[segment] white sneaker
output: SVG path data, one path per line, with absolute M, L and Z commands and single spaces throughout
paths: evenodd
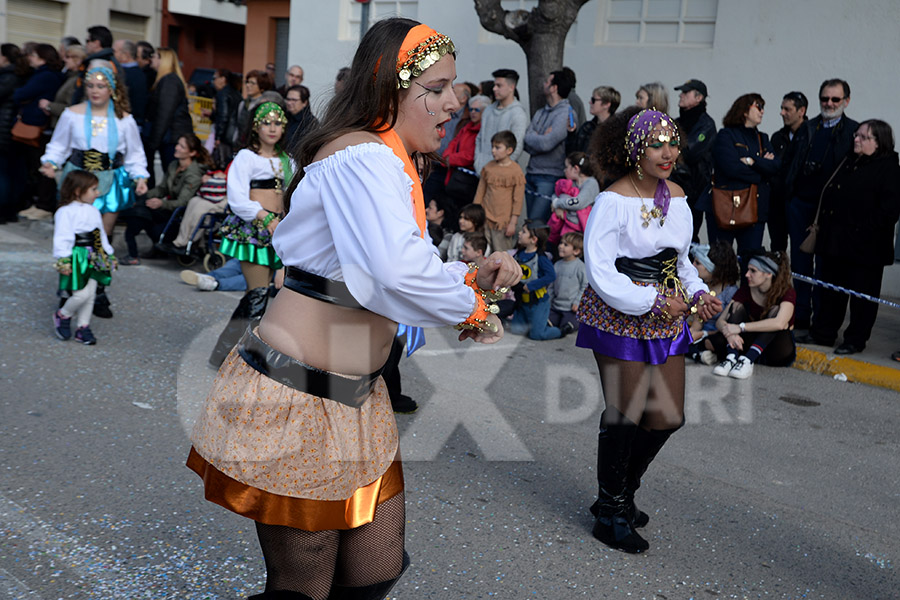
M 180 277 L 183 282 L 189 285 L 198 285 L 198 275 L 195 271 L 191 270 L 181 270 Z
M 716 364 L 717 360 L 716 354 L 713 351 L 705 350 L 700 353 L 700 362 L 705 365 L 711 366 Z
M 745 356 L 741 356 L 731 369 L 728 374 L 729 377 L 737 379 L 744 379 L 748 378 L 752 375 L 754 364 Z
M 219 284 L 217 280 L 213 277 L 209 275 L 201 274 L 197 274 L 196 277 L 197 278 L 196 283 L 197 288 L 201 291 L 213 291 L 217 289 Z
M 713 374 L 719 376 L 728 376 L 730 372 L 735 365 L 735 361 L 730 358 L 728 355 L 724 360 L 714 367 Z

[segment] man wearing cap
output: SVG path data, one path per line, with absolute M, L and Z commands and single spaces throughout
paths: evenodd
M 683 133 L 681 154 L 682 160 L 677 163 L 676 168 L 671 177 L 672 181 L 680 185 L 684 189 L 693 217 L 693 241 L 699 241 L 698 234 L 703 220 L 703 211 L 696 207 L 698 199 L 705 191 L 710 184 L 713 164 L 711 149 L 716 133 L 715 123 L 706 110 L 707 87 L 701 80 L 691 79 L 674 89 L 680 91 L 679 100 L 679 117 L 675 119 Z

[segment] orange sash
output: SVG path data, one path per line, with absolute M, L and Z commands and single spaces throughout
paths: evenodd
M 412 181 L 411 201 L 413 205 L 415 218 L 421 234 L 423 238 L 426 226 L 424 195 L 418 171 L 413 164 L 408 152 L 399 136 L 392 128 L 386 131 L 376 132 L 386 145 L 391 148 L 395 155 L 403 161 L 405 173 L 409 176 Z

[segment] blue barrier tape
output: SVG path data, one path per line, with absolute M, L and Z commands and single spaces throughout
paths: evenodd
M 900 304 L 851 290 L 829 283 L 821 281 L 811 277 L 792 272 L 792 276 L 796 280 L 802 281 L 810 284 L 823 287 L 873 302 L 896 308 L 900 308 Z
M 452 167 L 463 173 L 480 177 L 480 175 L 472 170 L 461 167 Z M 550 196 L 535 192 L 526 191 L 526 193 L 534 196 L 541 197 L 551 200 L 551 201 L 555 199 L 555 196 Z

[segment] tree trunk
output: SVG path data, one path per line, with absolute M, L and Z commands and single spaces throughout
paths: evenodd
M 563 64 L 565 38 L 580 9 L 589 0 L 540 0 L 537 6 L 530 12 L 520 10 L 507 11 L 502 8 L 500 0 L 473 0 L 482 26 L 488 31 L 499 34 L 519 44 L 525 53 L 528 72 L 529 106 L 532 115 L 545 104 L 543 85 L 550 73 L 561 68 Z

